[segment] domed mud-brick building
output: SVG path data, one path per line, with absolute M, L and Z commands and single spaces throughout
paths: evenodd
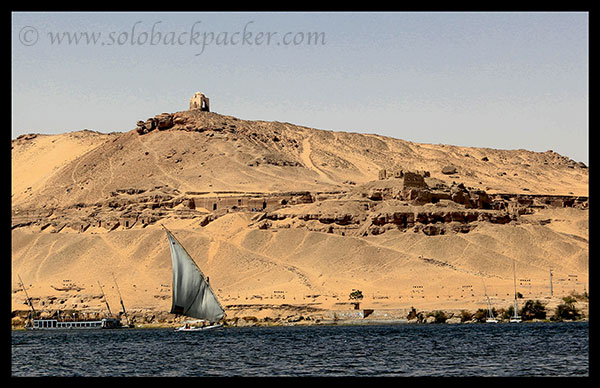
M 192 98 L 190 100 L 190 105 L 189 110 L 196 109 L 200 109 L 200 110 L 209 112 L 210 111 L 209 102 L 209 98 L 204 95 L 204 94 L 200 92 L 196 92 Z

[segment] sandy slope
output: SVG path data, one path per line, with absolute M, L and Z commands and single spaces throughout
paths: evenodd
M 320 307 L 336 308 L 335 304 L 348 302 L 348 295 L 355 288 L 365 293 L 364 307 L 391 308 L 475 308 L 485 305 L 483 284 L 499 306 L 506 307 L 511 303 L 513 281 L 512 260 L 516 260 L 518 288 L 525 298 L 544 298 L 549 296 L 549 268 L 553 268 L 555 294 L 588 291 L 588 258 L 587 229 L 569 228 L 569 234 L 538 225 L 483 225 L 468 234 L 430 236 L 409 232 L 393 232 L 367 238 L 346 237 L 297 229 L 279 230 L 248 230 L 248 217 L 242 214 L 228 214 L 203 229 L 188 220 L 166 220 L 165 224 L 180 240 L 206 274 L 225 305 L 254 303 L 297 304 L 318 303 Z M 25 230 L 13 230 L 13 278 L 19 273 L 26 282 L 32 296 L 54 296 L 59 299 L 71 293 L 54 290 L 71 282 L 84 289 L 65 303 L 75 307 L 102 306 L 99 299 L 92 301 L 86 295 L 100 295 L 96 281 L 101 281 L 111 304 L 116 307 L 119 300 L 110 274 L 114 273 L 129 309 L 170 309 L 171 263 L 165 235 L 159 225 L 116 232 L 58 233 L 32 233 Z M 16 291 L 13 301 L 22 300 L 23 294 Z
M 162 184 L 175 188 L 182 193 L 228 190 L 244 192 L 309 191 L 349 191 L 358 184 L 376 180 L 379 169 L 400 166 L 409 170 L 428 170 L 432 177 L 450 184 L 453 180 L 493 192 L 588 196 L 588 170 L 555 153 L 420 144 L 380 136 L 317 130 L 285 123 L 251 122 L 212 113 L 195 117 L 198 123 L 226 128 L 216 131 L 156 131 L 140 136 L 134 131 L 117 134 L 100 134 L 87 131 L 12 141 L 12 210 L 64 207 L 80 203 L 92 208 L 96 202 L 110 198 L 114 190 L 128 188 L 148 189 Z M 249 226 L 254 213 L 228 213 L 202 228 L 198 219 L 167 218 L 160 221 L 173 231 L 209 278 L 225 305 L 254 304 L 299 304 L 335 309 L 348 309 L 348 294 L 358 288 L 366 295 L 361 305 L 366 308 L 474 309 L 485 306 L 483 283 L 497 307 L 509 307 L 513 296 L 512 262 L 516 262 L 518 289 L 526 298 L 543 299 L 549 297 L 549 272 L 552 267 L 555 296 L 589 289 L 588 210 L 566 209 L 542 209 L 506 225 L 483 223 L 470 233 L 433 236 L 407 231 L 391 231 L 378 236 L 361 237 L 333 235 L 300 228 L 261 230 Z M 112 273 L 115 277 L 129 309 L 169 310 L 170 306 L 171 262 L 164 232 L 158 224 L 110 231 L 92 226 L 81 234 L 67 228 L 56 234 L 25 226 L 12 230 L 12 309 L 26 309 L 16 275 L 20 275 L 40 308 L 103 309 L 97 282 L 101 282 L 111 306 L 119 306 Z M 458 173 L 445 176 L 440 170 L 449 163 L 457 167 Z
M 24 138 L 13 141 L 11 158 L 12 162 L 12 203 L 18 203 L 26 198 L 33 197 L 35 192 L 41 189 L 51 177 L 67 165 L 112 137 L 119 136 L 114 134 L 105 134 L 89 131 L 81 131 L 55 135 L 33 135 L 33 138 Z

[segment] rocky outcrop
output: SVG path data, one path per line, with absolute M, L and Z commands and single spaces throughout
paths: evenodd
M 457 173 L 457 169 L 456 167 L 452 165 L 448 165 L 448 166 L 443 167 L 441 171 L 443 174 L 450 175 Z
M 422 206 L 399 206 L 394 210 L 382 212 L 375 208 L 367 211 L 353 213 L 329 211 L 322 212 L 304 211 L 293 212 L 288 208 L 285 212 L 277 210 L 263 213 L 255 217 L 250 225 L 260 229 L 299 228 L 330 233 L 349 234 L 360 236 L 381 234 L 389 230 L 411 230 L 429 235 L 436 235 L 450 233 L 466 233 L 470 231 L 482 222 L 498 224 L 504 224 L 512 221 L 515 217 L 506 211 L 502 211 L 479 209 L 433 209 Z
M 485 209 L 492 209 L 494 206 L 490 197 L 485 191 L 477 189 L 468 189 L 461 183 L 459 184 L 453 184 L 449 190 L 450 198 L 453 202 L 464 205 L 466 208 Z
M 433 187 L 429 187 L 425 180 L 430 174 L 426 171 L 413 172 L 400 170 L 400 172 L 394 174 L 392 178 L 381 179 L 357 188 L 355 192 L 360 193 L 361 197 L 376 201 L 391 200 L 399 200 L 406 201 L 412 205 L 423 205 L 429 203 L 437 203 L 441 200 L 450 200 L 467 208 L 484 209 L 502 209 L 497 206 L 486 192 L 480 189 L 468 188 L 462 183 L 454 183 L 449 187 L 442 183 L 436 183 Z M 389 176 L 386 170 L 380 170 L 380 178 Z
M 422 232 L 427 235 L 437 235 L 451 233 L 467 233 L 476 227 L 478 222 L 486 222 L 500 224 L 508 223 L 512 220 L 511 216 L 505 212 L 485 211 L 473 210 L 469 211 L 453 210 L 436 210 L 432 211 L 398 212 L 372 215 L 366 223 L 364 227 L 359 230 L 357 234 L 364 236 L 369 234 L 378 235 L 388 230 L 397 229 L 402 230 L 411 229 L 415 232 Z
M 581 209 L 589 209 L 589 197 L 585 196 L 550 195 L 522 194 L 512 194 L 502 193 L 500 194 L 494 194 L 490 196 L 492 203 L 503 204 L 506 208 L 511 207 L 523 209 L 530 209 L 550 207 L 557 208 L 571 207 Z
M 249 166 L 258 166 L 262 164 L 277 166 L 302 166 L 302 164 L 298 161 L 286 159 L 284 156 L 273 153 L 267 154 L 262 157 L 257 159 L 252 162 L 248 163 Z
M 395 167 L 390 169 L 383 169 L 379 170 L 378 175 L 378 180 L 383 180 L 393 178 L 404 178 L 407 174 L 415 176 L 415 175 L 423 177 L 423 178 L 430 177 L 430 172 L 425 170 L 415 171 L 407 171 L 400 167 Z M 411 177 L 408 178 L 411 179 Z
M 535 209 L 550 207 L 573 207 L 583 209 L 588 209 L 588 198 L 579 196 L 556 196 L 501 194 L 488 195 L 485 191 L 466 187 L 462 184 L 454 184 L 448 188 L 437 184 L 436 189 L 413 187 L 397 190 L 372 189 L 358 200 L 344 198 L 342 194 L 328 195 L 307 192 L 257 193 L 209 197 L 205 193 L 181 192 L 168 186 L 157 186 L 153 188 L 124 188 L 113 191 L 107 199 L 94 204 L 79 203 L 65 208 L 12 209 L 12 228 L 33 227 L 41 231 L 57 233 L 64 231 L 85 232 L 91 227 L 108 230 L 127 229 L 153 224 L 166 217 L 193 219 L 197 218 L 200 226 L 205 226 L 219 217 L 231 211 L 253 212 L 260 211 L 252 220 L 249 226 L 261 229 L 282 228 L 299 228 L 330 233 L 361 235 L 375 235 L 391 230 L 411 230 L 429 235 L 437 235 L 451 233 L 467 233 L 481 223 L 505 224 L 515 220 L 520 215 L 532 213 Z M 417 186 L 422 185 L 416 177 Z
M 145 121 L 138 121 L 136 131 L 141 135 L 151 132 L 155 129 L 162 130 L 171 129 L 174 125 L 174 118 L 173 114 L 164 113 L 154 116 L 153 118 L 149 118 Z
M 356 189 L 355 194 L 346 197 L 342 196 L 337 198 L 316 196 L 317 201 L 314 206 L 287 207 L 263 213 L 260 217 L 255 217 L 250 226 L 262 229 L 295 228 L 303 228 L 314 231 L 361 236 L 382 234 L 389 230 L 396 230 L 420 232 L 430 236 L 452 233 L 468 233 L 482 223 L 505 224 L 517 220 L 520 215 L 532 213 L 535 208 L 550 207 L 570 207 L 587 208 L 587 197 L 489 194 L 483 190 L 467 187 L 461 183 L 454 183 L 449 187 L 439 183 L 431 190 L 424 181 L 423 175 L 403 171 L 401 179 L 379 180 L 376 185 L 364 185 Z
M 187 204 L 187 198 L 180 194 L 178 190 L 167 186 L 158 186 L 150 189 L 130 188 L 118 189 L 112 192 L 110 197 L 103 201 L 90 204 L 80 203 L 69 207 L 46 209 L 13 209 L 12 216 L 12 229 L 27 226 L 37 228 L 41 231 L 56 233 L 63 231 L 85 232 L 91 227 L 101 228 L 110 231 L 118 229 L 129 229 L 135 226 L 145 227 L 167 216 L 175 216 L 179 218 L 197 217 L 203 213 L 199 212 L 191 214 L 177 205 Z
M 206 226 L 211 222 L 229 212 L 256 212 L 260 209 L 272 210 L 285 206 L 312 203 L 314 199 L 310 192 L 252 193 L 230 193 L 215 192 L 216 196 L 205 196 L 206 193 L 192 192 L 181 193 L 178 189 L 166 185 L 149 188 L 124 188 L 113 191 L 108 199 L 95 203 L 81 203 L 63 208 L 25 209 L 14 208 L 12 212 L 12 228 L 31 227 L 40 231 L 55 233 L 62 232 L 84 232 L 91 228 L 101 228 L 108 231 L 138 227 L 145 227 L 167 217 L 183 219 L 197 219 L 200 226 Z

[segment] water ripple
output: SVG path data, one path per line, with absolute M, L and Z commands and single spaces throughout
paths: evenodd
M 180 333 L 167 329 L 49 332 L 12 332 L 12 376 L 589 376 L 589 330 L 587 322 L 579 323 L 545 323 L 510 325 L 422 325 L 247 328 L 227 328 L 208 332 Z

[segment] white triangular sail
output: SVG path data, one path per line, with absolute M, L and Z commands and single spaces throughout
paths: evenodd
M 171 313 L 183 315 L 212 322 L 216 322 L 222 319 L 225 314 L 223 309 L 216 296 L 207 281 L 204 275 L 184 248 L 170 232 L 165 227 L 170 247 L 173 272 L 173 282 L 172 289 L 173 293 Z

